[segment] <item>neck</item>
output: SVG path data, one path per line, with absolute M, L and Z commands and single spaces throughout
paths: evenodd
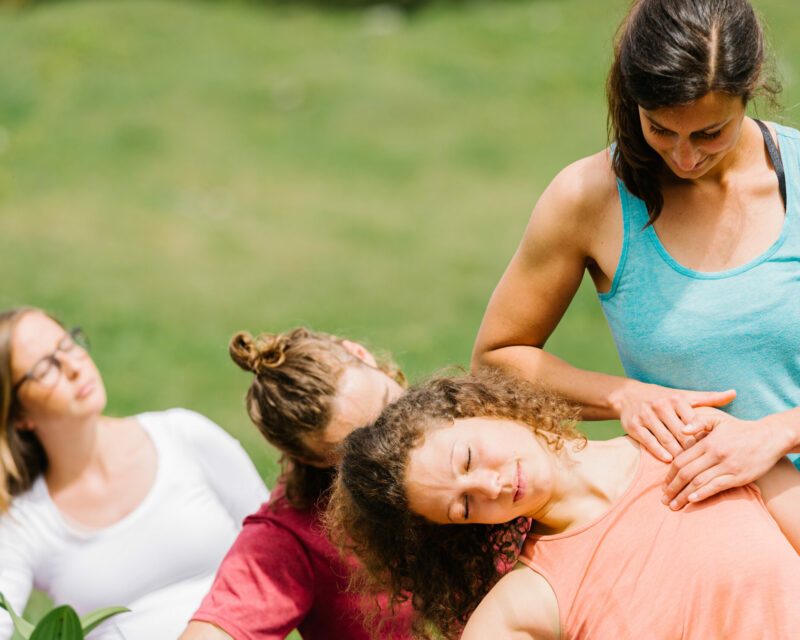
M 545 535 L 561 533 L 582 526 L 603 515 L 625 491 L 633 479 L 639 462 L 639 448 L 631 439 L 624 437 L 606 441 L 588 441 L 585 447 L 576 451 L 568 444 L 553 458 L 555 481 L 553 497 L 540 511 L 532 515 L 534 520 L 533 531 Z
M 80 478 L 91 469 L 102 469 L 103 463 L 101 442 L 103 428 L 110 419 L 99 415 L 77 422 L 72 422 L 55 425 L 48 425 L 48 429 L 36 432 L 48 458 L 48 467 L 44 476 L 51 491 L 66 487 Z

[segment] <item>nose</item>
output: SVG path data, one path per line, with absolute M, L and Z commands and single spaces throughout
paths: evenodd
M 76 349 L 74 349 L 66 353 L 62 352 L 57 355 L 63 375 L 69 379 L 73 379 L 78 375 L 80 368 L 81 354 L 78 353 Z
M 500 475 L 497 471 L 489 470 L 480 470 L 472 473 L 471 483 L 472 485 L 471 490 L 484 496 L 490 499 L 496 499 L 500 494 L 502 490 L 502 483 Z
M 682 171 L 690 171 L 696 165 L 700 158 L 700 154 L 690 141 L 686 140 L 678 141 L 673 151 L 672 156 L 674 164 Z

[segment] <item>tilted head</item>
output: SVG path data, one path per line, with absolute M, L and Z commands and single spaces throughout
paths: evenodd
M 338 460 L 337 448 L 341 440 L 354 429 L 372 422 L 386 404 L 399 396 L 405 383 L 401 372 L 390 364 L 379 365 L 371 353 L 359 344 L 323 333 L 299 328 L 281 334 L 261 334 L 255 337 L 241 331 L 232 338 L 229 348 L 231 357 L 241 368 L 254 374 L 246 399 L 247 409 L 251 419 L 267 440 L 283 453 L 284 477 L 288 499 L 297 507 L 309 506 L 329 487 L 332 476 L 331 468 Z
M 421 620 L 431 620 L 447 638 L 455 634 L 481 599 L 517 556 L 535 491 L 520 490 L 522 477 L 533 480 L 537 472 L 524 465 L 521 473 L 514 461 L 516 443 L 491 441 L 479 429 L 488 429 L 499 438 L 532 433 L 543 449 L 558 450 L 566 439 L 582 439 L 575 428 L 576 409 L 527 383 L 491 371 L 459 378 L 439 378 L 413 388 L 384 411 L 374 425 L 354 431 L 342 444 L 343 457 L 328 516 L 333 538 L 342 547 L 352 551 L 365 563 L 365 587 L 375 592 L 387 589 L 396 602 L 410 596 Z M 460 498 L 465 482 L 471 482 L 466 464 L 469 457 L 480 477 L 469 495 L 473 500 L 474 518 L 464 518 L 466 505 Z M 448 473 L 452 484 L 425 487 L 428 472 L 436 472 L 440 481 Z M 497 493 L 490 497 L 490 484 L 495 483 Z
M 101 377 L 86 349 L 87 345 L 79 328 L 69 332 L 56 320 L 42 311 L 30 308 L 17 308 L 0 313 L 0 441 L 0 463 L 4 477 L 0 489 L 0 513 L 8 509 L 12 497 L 28 489 L 36 478 L 47 469 L 48 460 L 44 446 L 53 432 L 98 416 L 105 407 L 106 397 Z
M 616 145 L 613 157 L 614 171 L 631 192 L 646 202 L 652 223 L 664 207 L 660 180 L 665 166 L 681 178 L 694 178 L 711 168 L 736 142 L 747 102 L 757 93 L 765 93 L 773 101 L 780 88 L 767 68 L 767 45 L 757 16 L 748 0 L 636 0 L 618 31 L 614 58 L 607 84 L 610 135 Z M 717 93 L 718 108 L 696 126 L 692 139 L 706 146 L 682 150 L 682 160 L 670 161 L 669 154 L 659 153 L 658 142 L 664 142 L 665 135 L 657 132 L 664 127 L 652 127 L 646 116 L 667 108 L 688 107 L 673 122 L 679 122 L 691 113 L 692 104 L 703 109 L 702 99 Z M 724 126 L 711 127 L 720 108 L 724 113 Z M 726 105 L 720 102 L 724 97 L 730 99 Z

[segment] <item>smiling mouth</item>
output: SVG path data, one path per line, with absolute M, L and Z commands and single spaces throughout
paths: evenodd
M 524 481 L 524 476 L 521 470 L 519 462 L 517 462 L 516 468 L 516 472 L 514 480 L 514 491 L 513 502 L 516 502 L 521 499 L 525 494 Z
M 83 384 L 76 395 L 77 399 L 81 399 L 87 396 L 94 390 L 95 384 L 93 380 L 91 380 Z

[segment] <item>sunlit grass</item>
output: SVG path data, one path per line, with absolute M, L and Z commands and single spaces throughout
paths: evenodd
M 276 456 L 250 425 L 241 402 L 249 379 L 228 360 L 227 341 L 236 330 L 273 331 L 304 324 L 391 350 L 413 380 L 450 364 L 466 365 L 486 301 L 517 244 L 537 196 L 564 165 L 605 146 L 604 81 L 613 33 L 627 1 L 568 0 L 435 4 L 409 18 L 388 8 L 342 12 L 244 3 L 130 2 L 108 0 L 50 3 L 0 15 L 0 273 L 4 274 L 0 305 L 36 304 L 88 329 L 107 386 L 113 415 L 185 405 L 208 415 L 240 438 L 270 485 L 277 476 Z M 622 371 L 591 286 L 586 283 L 547 347 L 577 366 L 615 373 Z M 786 89 L 787 123 L 796 123 L 799 5 L 772 0 L 756 3 L 770 24 Z M 586 427 L 593 437 L 619 433 L 615 423 Z

